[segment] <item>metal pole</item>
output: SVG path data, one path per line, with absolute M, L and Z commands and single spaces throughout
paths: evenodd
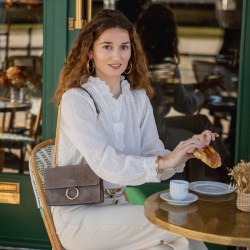
M 74 22 L 74 28 L 77 29 L 81 29 L 83 27 L 82 12 L 82 0 L 76 0 L 76 18 Z
M 86 18 L 87 22 L 91 21 L 92 17 L 92 0 L 87 0 L 87 5 L 86 14 Z

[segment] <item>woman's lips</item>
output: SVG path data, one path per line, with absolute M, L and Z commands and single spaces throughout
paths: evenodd
M 121 66 L 121 64 L 109 64 L 110 67 L 115 70 L 119 69 Z

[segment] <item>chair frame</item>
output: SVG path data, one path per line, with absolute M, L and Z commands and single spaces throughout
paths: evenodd
M 36 144 L 40 141 L 39 133 L 38 132 L 39 126 L 41 122 L 42 116 L 41 118 L 42 106 L 42 101 L 41 99 L 39 106 L 38 114 L 37 114 L 32 127 L 31 123 L 32 128 L 30 128 L 29 135 L 26 136 L 20 135 L 13 133 L 2 133 L 2 135 L 7 135 L 5 136 L 11 135 L 15 136 L 15 139 L 11 139 L 0 138 L 0 147 L 3 148 L 14 149 L 18 149 L 20 150 L 19 169 L 19 173 L 24 173 L 24 166 L 25 156 L 27 148 L 27 145 L 30 145 L 31 149 L 32 150 Z M 18 140 L 16 140 L 16 136 L 22 136 L 22 138 Z M 10 147 L 8 141 L 13 144 Z
M 52 249 L 57 250 L 63 250 L 63 248 L 57 235 L 52 216 L 50 209 L 51 208 L 47 205 L 45 197 L 44 186 L 41 180 L 38 170 L 37 171 L 36 156 L 37 154 L 41 149 L 51 145 L 52 147 L 55 143 L 55 139 L 50 139 L 41 143 L 34 147 L 31 154 L 30 163 L 30 167 L 32 170 L 35 184 L 38 192 L 40 203 L 38 206 L 39 209 L 47 232 L 52 246 Z M 36 194 L 35 189 L 34 192 Z

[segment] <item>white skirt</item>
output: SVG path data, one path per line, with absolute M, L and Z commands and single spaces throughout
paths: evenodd
M 133 205 L 126 203 L 123 195 L 118 198 L 118 203 L 115 205 L 106 205 L 109 204 L 115 203 L 113 199 L 105 199 L 105 203 L 101 205 L 77 206 L 62 206 L 52 207 L 52 213 L 56 230 L 63 247 L 67 250 L 150 250 L 174 250 L 203 250 L 207 249 L 204 243 L 187 239 L 183 237 L 175 235 L 159 228 L 158 228 L 148 221 L 144 215 L 144 209 L 142 205 Z

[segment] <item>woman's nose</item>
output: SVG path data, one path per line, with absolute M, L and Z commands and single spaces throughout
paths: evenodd
M 113 59 L 120 59 L 121 57 L 121 53 L 118 49 L 114 49 L 116 50 L 113 50 L 112 55 Z

